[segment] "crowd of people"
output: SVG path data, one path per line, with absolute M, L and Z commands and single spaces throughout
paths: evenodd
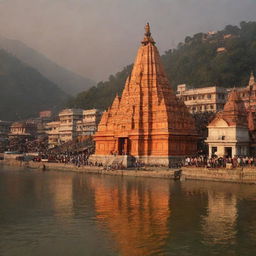
M 228 165 L 232 166 L 234 168 L 239 167 L 252 166 L 256 166 L 256 157 L 246 156 L 236 156 L 232 158 L 230 157 L 219 157 L 215 156 L 211 157 L 203 156 L 199 156 L 195 157 L 186 157 L 184 161 L 184 166 L 207 167 L 208 168 L 224 168 Z
M 94 145 L 91 138 L 85 142 L 75 142 L 76 150 L 74 150 L 73 145 L 70 144 L 64 145 L 56 150 L 57 149 L 48 149 L 48 143 L 47 138 L 43 137 L 35 140 L 31 140 L 24 138 L 13 138 L 9 139 L 7 149 L 8 151 L 31 152 L 38 152 L 38 156 L 34 157 L 34 161 L 44 161 L 68 164 L 73 164 L 79 167 L 82 166 L 95 166 L 102 167 L 105 169 L 123 169 L 123 163 L 119 161 L 113 161 L 109 163 L 104 166 L 100 163 L 95 162 L 91 162 L 89 159 L 90 155 L 94 152 Z M 192 166 L 196 167 L 217 168 L 226 168 L 227 166 L 235 168 L 237 167 L 254 166 L 256 167 L 256 157 L 248 156 L 223 157 L 211 156 L 213 157 L 208 157 L 201 152 L 198 152 L 198 155 L 193 157 L 187 157 L 180 163 L 175 163 L 175 166 L 170 166 L 173 168 L 179 168 L 182 166 Z M 136 160 L 134 162 L 134 167 L 137 169 L 142 169 L 145 165 L 143 162 Z M 83 147 L 81 146 L 85 147 L 81 151 L 76 149 Z
M 69 164 L 73 164 L 77 166 L 86 165 L 88 165 L 88 161 L 89 155 L 87 152 L 63 152 L 61 153 L 51 152 L 50 151 L 45 154 L 39 154 L 39 156 L 34 158 L 34 161 L 43 161 L 61 163 Z
M 25 137 L 13 137 L 6 140 L 5 145 L 5 146 L 3 149 L 3 151 L 22 152 L 24 153 L 29 152 L 44 152 L 48 150 L 48 141 L 47 137 L 41 137 L 36 139 Z

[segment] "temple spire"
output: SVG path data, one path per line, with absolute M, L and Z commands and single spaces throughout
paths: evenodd
M 143 45 L 147 45 L 149 43 L 155 44 L 155 43 L 152 37 L 151 36 L 150 26 L 148 22 L 145 27 L 145 32 L 143 41 L 141 42 Z
M 254 85 L 255 81 L 255 78 L 252 70 L 249 81 L 249 86 L 250 86 Z
M 145 27 L 145 36 L 150 37 L 151 36 L 150 27 L 149 23 L 147 23 Z

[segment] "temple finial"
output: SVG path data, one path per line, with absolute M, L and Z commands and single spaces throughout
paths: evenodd
M 249 82 L 249 86 L 252 85 L 254 85 L 255 81 L 255 77 L 254 76 L 253 71 L 251 71 Z
M 150 37 L 151 36 L 150 27 L 149 23 L 147 23 L 145 27 L 145 36 Z
M 147 45 L 149 42 L 153 44 L 155 44 L 155 43 L 152 37 L 151 36 L 150 26 L 148 22 L 145 27 L 145 32 L 144 36 L 145 35 L 143 40 L 142 43 L 143 45 Z

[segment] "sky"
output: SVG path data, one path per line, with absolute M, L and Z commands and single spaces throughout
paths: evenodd
M 242 21 L 256 21 L 256 0 L 0 0 L 0 35 L 13 39 L 19 40 L 42 53 L 55 62 L 77 73 L 98 81 L 108 79 L 109 75 L 118 72 L 125 66 L 133 62 L 138 48 L 142 39 L 146 22 L 150 22 L 152 35 L 161 54 L 174 47 L 187 36 L 200 32 L 204 32 L 220 30 L 229 24 L 237 25 Z

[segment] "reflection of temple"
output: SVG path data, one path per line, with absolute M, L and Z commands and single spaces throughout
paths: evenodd
M 237 208 L 237 198 L 235 194 L 224 192 L 218 192 L 209 190 L 208 195 L 208 213 L 203 222 L 203 233 L 205 242 L 212 244 L 222 243 L 222 244 L 235 242 L 236 237 L 236 233 L 237 215 L 238 215 Z
M 95 205 L 96 217 L 101 224 L 107 227 L 110 231 L 117 244 L 118 250 L 120 250 L 120 255 L 135 256 L 143 256 L 156 251 L 164 245 L 168 236 L 168 219 L 170 215 L 169 206 L 169 195 L 168 186 L 161 187 L 157 181 L 155 183 L 153 180 L 147 184 L 132 181 L 131 183 L 127 182 L 120 184 L 120 179 L 118 184 L 110 184 L 105 181 L 101 183 L 99 178 L 96 177 L 91 180 L 91 185 L 95 185 L 94 189 L 95 195 Z
M 119 155 L 130 155 L 150 164 L 156 164 L 169 165 L 171 159 L 195 153 L 197 145 L 196 140 L 196 133 L 193 119 L 184 103 L 177 99 L 167 79 L 160 61 L 160 57 L 154 41 L 151 35 L 149 24 L 147 24 L 144 38 L 138 52 L 131 75 L 127 80 L 121 98 L 117 95 L 112 105 L 103 115 L 96 134 L 94 138 L 96 142 L 96 152 L 97 160 L 103 159 L 115 153 Z

